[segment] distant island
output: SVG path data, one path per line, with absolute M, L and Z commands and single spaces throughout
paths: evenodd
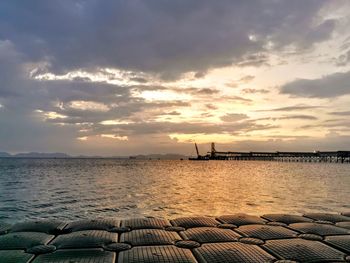
M 23 153 L 11 154 L 7 152 L 0 152 L 0 158 L 55 158 L 105 158 L 126 159 L 138 159 L 143 160 L 150 159 L 171 160 L 182 159 L 186 159 L 189 157 L 184 155 L 176 154 L 149 154 L 145 155 L 125 156 L 88 156 L 86 155 L 72 156 L 65 153 L 47 153 L 33 152 Z

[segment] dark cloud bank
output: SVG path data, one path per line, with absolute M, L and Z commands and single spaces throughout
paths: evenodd
M 0 143 L 5 151 L 24 151 L 28 150 L 47 151 L 51 149 L 68 152 L 93 150 L 78 145 L 74 140 L 79 134 L 77 124 L 88 123 L 92 135 L 102 132 L 132 136 L 173 132 L 218 132 L 229 133 L 272 128 L 249 121 L 241 114 L 223 116 L 224 125 L 214 125 L 205 123 L 191 124 L 157 123 L 150 120 L 141 120 L 134 124 L 106 127 L 98 123 L 107 119 L 127 119 L 148 109 L 155 109 L 171 115 L 178 115 L 176 107 L 191 107 L 190 103 L 178 101 L 166 103 L 152 103 L 132 96 L 130 87 L 107 84 L 86 79 L 39 81 L 30 77 L 30 71 L 37 67 L 35 74 L 49 72 L 61 74 L 74 70 L 96 71 L 107 67 L 146 73 L 164 79 L 175 79 L 187 72 L 197 72 L 196 77 L 202 77 L 212 68 L 235 64 L 240 66 L 268 64 L 267 42 L 273 42 L 275 51 L 291 45 L 300 50 L 308 49 L 315 43 L 328 39 L 335 26 L 335 20 L 326 20 L 314 25 L 314 18 L 327 0 L 269 1 L 264 0 L 242 1 L 180 0 L 120 1 L 73 0 L 51 1 L 42 0 L 30 1 L 5 0 L 0 2 L 0 112 Z M 349 73 L 341 73 L 318 80 L 297 80 L 282 87 L 283 93 L 315 97 L 337 96 L 349 93 Z M 63 106 L 75 100 L 92 101 L 107 105 L 108 111 L 81 111 Z M 33 112 L 38 109 L 55 112 L 68 116 L 64 119 L 43 122 Z M 199 90 L 202 96 L 214 96 L 218 91 L 212 88 Z M 150 146 L 139 142 L 139 148 L 130 142 L 130 151 L 145 150 Z M 174 141 L 155 136 L 153 141 L 174 146 Z M 130 79 L 146 85 L 147 79 L 132 75 Z M 269 92 L 264 90 L 247 89 L 246 93 Z M 327 90 L 326 85 L 332 85 L 336 88 L 331 92 Z M 207 108 L 215 109 L 215 105 L 207 104 Z M 233 120 L 239 120 L 239 124 L 229 124 Z M 69 124 L 58 126 L 54 122 Z M 250 99 L 240 98 L 248 103 Z M 196 91 L 188 89 L 189 93 Z M 251 78 L 243 80 L 249 82 Z
M 330 75 L 325 76 L 319 79 L 298 79 L 283 86 L 282 88 L 282 92 L 288 94 L 305 97 L 330 98 L 350 94 L 350 71 L 345 73 L 337 73 Z
M 306 47 L 328 38 L 334 28 L 335 21 L 327 20 L 316 26 L 313 22 L 315 16 L 325 1 L 321 0 L 271 1 L 260 0 L 242 1 L 181 0 L 177 1 L 166 0 L 134 1 L 97 1 L 93 0 L 79 1 L 66 0 L 58 1 L 14 1 L 1 1 L 0 6 L 0 38 L 10 40 L 28 61 L 36 61 L 47 60 L 51 65 L 50 69 L 56 72 L 63 72 L 78 68 L 113 67 L 155 72 L 168 76 L 174 76 L 187 71 L 205 72 L 208 68 L 228 65 L 234 62 L 244 62 L 261 61 L 265 56 L 262 52 L 267 41 L 273 41 L 278 49 L 291 44 L 301 47 Z M 256 41 L 251 41 L 248 35 L 256 35 Z

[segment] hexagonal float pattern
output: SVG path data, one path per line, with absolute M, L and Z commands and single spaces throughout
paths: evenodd
M 178 226 L 186 228 L 201 227 L 214 227 L 220 224 L 221 223 L 217 221 L 213 218 L 209 217 L 181 217 L 183 218 L 178 218 L 174 220 L 171 220 L 171 222 L 174 226 Z
M 29 263 L 34 256 L 34 255 L 27 253 L 21 250 L 0 250 L 0 262 L 13 263 Z
M 249 263 L 252 262 L 272 262 L 275 258 L 256 245 L 252 245 L 241 243 L 235 242 L 237 243 L 231 242 L 233 243 L 223 243 L 209 244 L 205 244 L 199 248 L 194 249 L 194 253 L 198 259 L 199 262 L 208 263 L 235 262 Z
M 130 232 L 124 233 L 121 236 L 120 241 L 123 242 L 131 244 L 133 246 L 138 246 L 159 245 L 171 245 L 175 243 L 176 241 L 181 240 L 181 238 L 177 232 L 168 231 L 159 229 L 138 229 Z
M 52 235 L 58 234 L 62 231 L 66 224 L 66 223 L 60 221 L 50 220 L 43 220 L 41 221 L 30 221 L 26 222 L 18 223 L 12 226 L 10 231 L 13 232 L 40 232 L 50 234 L 54 234 Z
M 253 262 L 272 262 L 276 263 L 299 262 L 350 262 L 350 218 L 347 213 L 338 214 L 314 213 L 304 215 L 266 214 L 261 217 L 253 215 L 241 214 L 224 215 L 216 218 L 212 217 L 185 217 L 169 220 L 151 217 L 143 218 L 120 219 L 116 218 L 106 219 L 81 220 L 74 222 L 46 221 L 33 221 L 18 223 L 13 226 L 0 222 L 0 262 L 38 263 L 43 262 L 70 263 L 127 263 L 131 262 L 152 263 L 190 263 Z
M 82 248 L 91 248 L 102 247 L 110 243 L 117 242 L 118 240 L 118 233 L 112 233 L 102 230 L 86 230 L 74 232 L 67 234 L 60 235 L 53 240 L 50 244 L 55 246 L 59 249 L 69 248 L 73 248 L 77 249 Z
M 239 213 L 238 214 L 226 215 L 221 216 L 217 218 L 220 222 L 228 224 L 232 224 L 238 226 L 252 224 L 264 224 L 268 221 L 266 220 L 256 216 Z
M 0 235 L 3 234 L 7 233 L 9 230 L 11 226 L 12 225 L 10 225 L 6 223 L 0 222 Z
M 46 263 L 48 262 L 53 263 L 115 263 L 116 254 L 112 252 L 104 251 L 101 249 L 88 249 L 90 250 L 84 249 L 69 249 L 65 250 L 59 250 L 50 254 L 38 255 L 32 263 Z
M 104 230 L 106 231 L 119 227 L 120 222 L 119 220 L 109 219 L 94 219 L 90 220 L 82 220 L 73 222 L 68 224 L 64 229 L 65 232 L 72 232 L 86 230 Z
M 323 213 L 307 213 L 309 214 L 305 214 L 305 216 L 315 220 L 326 221 L 332 222 L 335 223 L 339 222 L 350 221 L 350 217 L 343 215 L 339 214 Z
M 46 245 L 48 242 L 54 238 L 54 236 L 39 232 L 16 232 L 12 233 L 9 233 L 4 235 L 0 235 L 0 250 L 21 249 L 25 250 L 34 246 L 42 245 Z
M 262 217 L 270 221 L 275 222 L 280 222 L 288 225 L 288 224 L 304 222 L 312 222 L 313 220 L 309 218 L 297 215 L 283 214 L 266 214 L 262 216 Z
M 258 238 L 264 240 L 274 239 L 289 238 L 295 237 L 298 233 L 295 231 L 286 228 L 282 226 L 262 225 L 244 225 L 246 226 L 241 226 L 235 230 L 245 236 L 249 237 Z
M 207 243 L 224 242 L 228 242 L 237 241 L 240 236 L 239 234 L 229 229 L 225 229 L 212 227 L 199 227 L 195 228 L 191 228 L 186 230 L 187 231 L 180 232 L 180 234 L 184 239 L 196 241 L 200 243 Z
M 295 223 L 288 226 L 292 229 L 306 234 L 314 234 L 322 236 L 331 235 L 335 235 L 350 234 L 350 230 L 333 225 L 316 223 Z
M 163 229 L 171 226 L 170 222 L 167 220 L 159 218 L 152 218 L 148 217 L 146 218 L 134 218 L 123 220 L 121 225 L 124 227 L 128 227 L 131 229 Z
M 325 242 L 334 246 L 340 249 L 349 254 L 350 254 L 350 235 L 342 235 L 340 236 L 329 236 L 325 238 Z
M 318 241 L 313 241 L 302 239 L 296 238 L 294 239 L 272 240 L 267 241 L 263 247 L 278 257 L 284 259 L 294 260 L 300 262 L 322 262 L 337 261 L 345 259 L 345 254 L 341 252 Z
M 180 248 L 173 246 L 144 246 L 140 247 L 135 247 L 127 251 L 121 252 L 118 258 L 118 262 L 123 263 L 169 263 L 173 262 L 180 263 L 195 263 L 197 262 L 193 255 L 189 249 Z

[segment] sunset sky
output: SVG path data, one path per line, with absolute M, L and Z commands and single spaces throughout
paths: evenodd
M 209 143 L 215 141 L 219 150 L 254 151 L 269 150 L 273 151 L 294 150 L 306 151 L 321 150 L 350 150 L 350 0 L 218 0 L 117 0 L 88 0 L 30 1 L 2 0 L 0 7 L 0 150 L 14 153 L 32 151 L 95 155 L 125 155 L 153 153 L 169 153 L 194 154 L 193 141 L 199 143 L 201 152 L 209 151 Z

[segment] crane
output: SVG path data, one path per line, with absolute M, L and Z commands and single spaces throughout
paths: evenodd
M 199 154 L 199 150 L 197 145 L 195 142 L 195 147 L 197 155 L 197 157 L 195 158 L 189 158 L 189 160 L 209 160 L 209 156 L 207 155 L 203 156 Z

